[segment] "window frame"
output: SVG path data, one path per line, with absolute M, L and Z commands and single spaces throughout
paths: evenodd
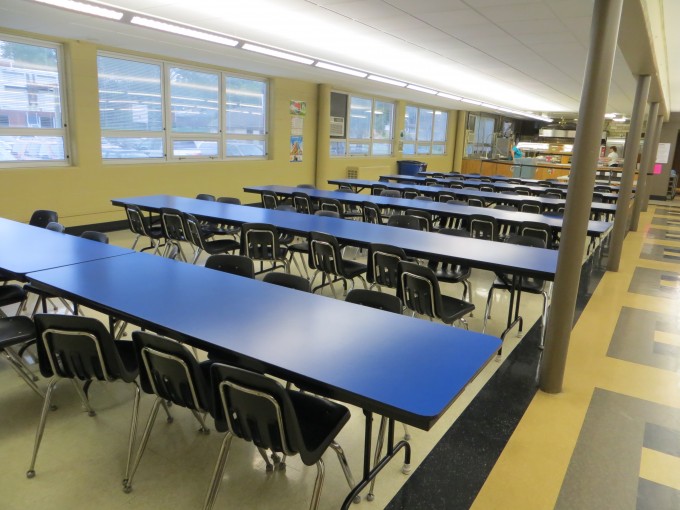
M 408 156 L 446 156 L 447 150 L 449 131 L 448 132 L 450 118 L 448 110 L 439 109 L 432 106 L 420 106 L 412 104 L 407 104 L 404 111 L 405 117 L 410 107 L 416 111 L 416 121 L 412 140 L 405 135 L 402 150 L 403 155 Z M 429 140 L 420 140 L 422 110 L 431 112 L 432 118 L 430 125 L 430 136 Z M 435 128 L 437 115 L 442 115 L 446 115 L 446 123 L 445 136 L 443 141 L 435 140 L 436 129 Z M 434 147 L 443 148 L 443 152 L 435 152 Z M 413 150 L 408 152 L 405 150 L 406 146 L 412 146 Z M 405 127 L 408 126 L 405 119 Z
M 24 128 L 0 127 L 0 137 L 9 136 L 23 136 L 60 137 L 63 141 L 64 159 L 56 160 L 45 160 L 41 159 L 0 161 L 0 169 L 46 167 L 68 167 L 73 165 L 69 133 L 68 104 L 66 96 L 64 51 L 63 44 L 44 40 L 10 35 L 0 32 L 0 40 L 15 43 L 52 49 L 56 51 L 57 63 L 57 80 L 59 88 L 59 99 L 61 122 L 61 128 L 34 128 L 28 127 Z
M 345 134 L 345 138 L 333 137 L 329 138 L 329 156 L 332 158 L 341 158 L 394 157 L 395 153 L 395 124 L 396 102 L 383 98 L 349 93 L 345 93 L 347 97 L 346 123 Z M 351 130 L 351 108 L 353 99 L 367 100 L 371 102 L 371 109 L 369 117 L 369 138 L 351 138 L 349 134 Z M 374 129 L 376 106 L 377 102 L 388 104 L 392 106 L 390 126 L 391 138 L 380 138 L 374 136 Z M 351 145 L 368 145 L 367 153 L 355 154 L 351 153 Z M 390 151 L 386 154 L 375 154 L 373 146 L 390 144 Z M 333 153 L 333 146 L 340 143 L 344 144 L 344 154 Z M 336 92 L 342 94 L 342 92 Z
M 162 128 L 158 137 L 155 132 L 127 130 L 109 130 L 101 129 L 101 138 L 157 138 L 162 141 L 163 157 L 135 158 L 104 158 L 100 148 L 103 163 L 107 165 L 128 164 L 180 163 L 189 162 L 224 161 L 265 160 L 269 159 L 270 132 L 269 125 L 271 102 L 271 81 L 264 77 L 255 77 L 213 68 L 190 65 L 168 60 L 139 57 L 118 52 L 98 51 L 97 56 L 113 58 L 151 64 L 160 66 L 161 76 L 161 94 Z M 216 133 L 202 132 L 175 132 L 172 128 L 172 90 L 170 69 L 177 68 L 189 71 L 214 75 L 218 76 L 218 129 Z M 265 118 L 263 126 L 264 135 L 251 135 L 243 134 L 235 135 L 227 133 L 227 120 L 226 103 L 227 93 L 226 86 L 227 78 L 237 78 L 264 83 L 263 108 Z M 260 156 L 227 156 L 226 139 L 261 140 L 264 147 L 264 153 Z M 217 142 L 217 151 L 215 155 L 188 155 L 176 156 L 173 152 L 174 143 L 180 141 Z

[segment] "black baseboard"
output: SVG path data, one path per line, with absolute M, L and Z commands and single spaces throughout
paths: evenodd
M 110 232 L 112 231 L 125 230 L 130 229 L 127 220 L 118 220 L 120 221 L 115 221 L 69 227 L 66 228 L 66 233 L 73 235 L 79 235 L 86 231 Z

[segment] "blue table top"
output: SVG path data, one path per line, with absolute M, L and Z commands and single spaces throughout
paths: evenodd
M 0 268 L 20 279 L 27 273 L 40 270 L 133 253 L 135 253 L 131 250 L 45 229 L 6 219 L 0 217 L 0 239 L 3 247 L 0 251 Z
M 483 198 L 493 202 L 502 202 L 513 203 L 519 205 L 523 202 L 530 201 L 539 202 L 545 206 L 554 209 L 565 206 L 566 200 L 562 199 L 499 193 L 480 191 L 476 189 L 454 189 L 446 187 L 396 183 L 357 179 L 330 179 L 327 183 L 338 185 L 343 184 L 361 188 L 371 188 L 375 185 L 381 185 L 391 189 L 414 189 L 425 194 L 435 194 L 441 191 L 445 191 L 454 194 L 473 196 Z M 616 213 L 616 204 L 603 203 L 599 202 L 591 202 L 591 210 L 597 212 L 612 213 Z
M 438 202 L 421 201 L 410 199 L 387 197 L 354 193 L 274 185 L 254 186 L 244 188 L 245 192 L 260 193 L 264 191 L 270 191 L 283 196 L 290 196 L 295 192 L 303 192 L 314 198 L 332 198 L 344 203 L 358 205 L 365 201 L 371 202 L 384 207 L 389 207 L 402 210 L 409 209 L 416 209 L 444 216 L 466 217 L 476 214 L 483 214 L 491 216 L 504 223 L 516 225 L 525 222 L 538 222 L 550 225 L 553 229 L 561 230 L 563 219 L 539 214 L 507 211 L 491 208 L 476 207 Z M 599 221 L 589 221 L 588 228 L 588 235 L 599 236 L 606 234 L 612 227 L 612 223 Z
M 165 195 L 146 196 L 112 199 L 114 205 L 134 204 L 145 210 L 156 211 L 162 207 L 170 207 L 207 219 L 239 224 L 250 222 L 270 223 L 284 230 L 304 236 L 311 231 L 319 231 L 334 235 L 342 243 L 364 247 L 371 243 L 386 243 L 403 248 L 407 253 L 422 258 L 444 260 L 483 269 L 521 274 L 549 280 L 554 280 L 557 261 L 557 251 L 447 235 L 327 217 L 229 204 Z
M 427 430 L 448 407 L 477 373 L 495 354 L 500 345 L 498 338 L 281 287 L 147 254 L 137 253 L 126 256 L 99 260 L 28 274 L 28 278 L 37 285 L 84 304 L 203 349 L 221 350 L 237 355 L 245 362 L 261 366 L 269 373 L 308 387 L 328 396 Z

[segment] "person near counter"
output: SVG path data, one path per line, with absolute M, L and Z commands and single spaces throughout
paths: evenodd
M 512 150 L 512 157 L 513 159 L 517 158 L 521 158 L 525 156 L 524 155 L 522 151 L 515 145 L 513 145 Z
M 607 157 L 609 161 L 607 166 L 614 167 L 618 167 L 619 165 L 619 157 L 617 149 L 615 146 L 611 146 L 608 153 Z

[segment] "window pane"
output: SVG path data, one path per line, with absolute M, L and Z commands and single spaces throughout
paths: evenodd
M 172 131 L 187 133 L 219 133 L 219 76 L 215 74 L 193 71 L 172 66 L 169 71 L 170 75 L 170 94 Z
M 447 112 L 435 111 L 434 118 L 434 126 L 433 141 L 438 142 L 436 141 L 442 142 L 446 141 L 447 137 L 447 122 L 448 116 Z
M 254 140 L 232 139 L 234 140 L 227 139 L 226 144 L 226 157 L 264 157 L 266 154 L 266 146 L 264 140 Z
M 417 154 L 430 154 L 431 150 L 431 148 L 430 144 L 418 144 L 417 147 Z
M 442 144 L 433 144 L 432 147 L 432 154 L 438 155 L 442 155 L 446 153 L 446 146 Z
M 179 158 L 192 157 L 214 157 L 218 155 L 218 142 L 215 140 L 174 140 L 172 145 L 173 151 L 173 157 Z
M 137 159 L 164 158 L 163 142 L 163 138 L 138 138 L 116 137 L 102 137 L 101 141 L 102 145 L 102 157 L 105 159 Z
M 350 155 L 368 155 L 369 151 L 369 144 L 351 143 L 349 145 L 349 149 Z
M 403 154 L 406 155 L 414 155 L 415 153 L 415 144 L 410 143 L 409 145 L 405 143 L 403 146 Z
M 98 63 L 100 120 L 102 130 L 162 131 L 161 82 L 161 69 L 160 65 L 146 63 L 103 56 L 98 56 Z
M 391 155 L 392 149 L 392 143 L 373 143 L 372 148 L 372 155 L 380 155 L 382 156 Z
M 392 129 L 394 104 L 380 101 L 376 101 L 374 110 L 373 139 L 392 139 Z
M 354 139 L 370 139 L 371 132 L 370 129 L 371 122 L 372 100 L 363 98 L 351 97 L 350 102 L 349 138 Z
M 330 156 L 346 156 L 346 142 L 343 140 L 339 141 L 331 140 L 330 145 Z
M 433 111 L 426 109 L 420 109 L 419 112 L 418 134 L 417 139 L 419 141 L 432 141 L 432 135 Z
M 407 106 L 405 110 L 404 140 L 409 141 L 414 141 L 416 137 L 417 121 L 418 112 L 418 108 L 413 106 Z
M 58 129 L 62 127 L 60 90 L 59 84 L 57 49 L 0 40 L 0 127 L 11 128 L 45 128 Z M 63 142 L 61 153 L 63 158 Z
M 65 159 L 64 142 L 63 137 L 53 136 L 0 136 L 0 161 L 34 161 L 45 160 L 52 161 Z
M 265 115 L 266 99 L 266 82 L 233 77 L 226 77 L 226 132 L 230 134 L 241 134 L 262 135 L 266 134 L 266 119 Z

